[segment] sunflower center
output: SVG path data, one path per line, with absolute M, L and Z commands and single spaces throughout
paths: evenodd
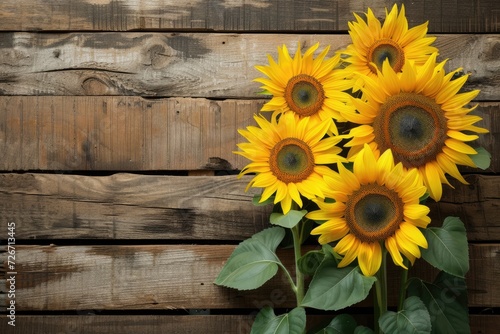
M 301 116 L 310 116 L 316 113 L 322 108 L 325 98 L 325 94 L 321 83 L 314 77 L 305 74 L 301 74 L 291 78 L 288 82 L 285 88 L 284 97 L 290 109 Z
M 441 107 L 431 98 L 415 93 L 402 93 L 389 97 L 380 108 L 380 112 L 375 119 L 373 124 L 375 140 L 381 151 L 391 148 L 396 162 L 400 162 L 407 168 L 424 166 L 427 162 L 435 160 L 438 153 L 442 151 L 444 143 L 447 138 L 447 122 Z
M 405 61 L 405 57 L 403 49 L 401 48 L 399 44 L 390 39 L 380 39 L 375 42 L 368 50 L 367 59 L 369 63 L 368 65 L 372 72 L 376 74 L 377 72 L 377 67 L 381 72 L 382 66 L 385 60 L 388 59 L 389 63 L 395 72 L 400 72 L 403 66 Z
M 315 164 L 313 152 L 307 144 L 301 140 L 296 138 L 285 138 L 276 144 L 271 150 L 269 162 L 272 173 L 281 181 L 285 183 L 297 183 L 307 179 L 314 169 Z
M 371 242 L 382 241 L 394 234 L 403 220 L 403 215 L 404 203 L 396 192 L 378 184 L 369 184 L 362 186 L 349 197 L 346 203 L 346 222 L 351 232 L 360 240 L 364 242 Z

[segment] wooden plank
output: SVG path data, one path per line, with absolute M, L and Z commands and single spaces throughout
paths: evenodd
M 96 170 L 229 170 L 243 168 L 249 161 L 233 153 L 242 138 L 236 130 L 255 123 L 253 117 L 263 104 L 264 100 L 236 100 L 214 101 L 203 99 L 177 98 L 148 100 L 138 97 L 6 97 L 0 97 L 0 146 L 4 155 L 0 165 L 0 170 L 59 170 L 63 171 Z
M 378 16 L 383 17 L 383 7 L 392 7 L 393 1 L 380 0 L 356 1 L 320 0 L 289 2 L 285 0 L 220 1 L 214 0 L 202 1 L 144 1 L 134 0 L 122 1 L 100 0 L 84 0 L 64 2 L 53 0 L 3 0 L 0 6 L 0 30 L 94 30 L 98 31 L 107 30 L 119 31 L 130 30 L 220 30 L 243 31 L 328 31 L 347 30 L 347 22 L 353 20 L 352 12 L 365 12 L 370 6 Z M 475 2 L 464 0 L 450 2 L 442 0 L 435 1 L 423 0 L 401 1 L 406 4 L 408 21 L 414 25 L 429 20 L 429 31 L 450 32 L 492 32 L 500 30 L 497 3 L 493 0 Z
M 466 175 L 465 178 L 469 183 L 469 185 L 464 185 L 455 180 L 451 182 L 455 189 L 444 186 L 443 196 L 441 201 L 437 203 L 429 199 L 426 204 L 429 206 L 431 211 L 429 215 L 432 220 L 432 225 L 436 226 L 440 226 L 446 217 L 451 216 L 459 217 L 464 223 L 466 227 L 469 239 L 477 241 L 482 240 L 491 240 L 496 241 L 500 240 L 500 221 L 498 218 L 500 214 L 497 203 L 500 198 L 500 176 L 473 175 Z
M 244 139 L 237 133 L 237 129 L 256 124 L 252 116 L 259 111 L 265 100 L 227 100 L 219 101 L 204 99 L 178 98 L 162 99 L 147 99 L 129 96 L 53 96 L 0 96 L 0 145 L 3 155 L 0 165 L 2 171 L 27 170 L 79 171 L 86 170 L 127 171 L 152 170 L 241 170 L 250 161 L 233 153 Z M 500 141 L 500 102 L 484 102 L 473 112 L 484 118 L 479 124 L 489 129 L 491 133 L 481 136 L 476 145 L 485 147 L 489 152 L 497 152 Z M 492 164 L 488 172 L 500 172 L 500 157 L 493 153 Z
M 0 34 L 0 47 L 2 58 L 0 65 L 0 94 L 5 95 L 136 95 L 162 97 L 257 98 L 260 84 L 253 82 L 254 78 L 264 76 L 253 67 L 269 63 L 265 55 L 270 54 L 277 58 L 277 46 L 285 43 L 293 53 L 299 41 L 304 49 L 320 41 L 322 47 L 332 45 L 331 56 L 334 51 L 352 42 L 347 34 L 302 35 L 298 34 L 251 34 L 187 33 L 70 33 L 61 34 L 13 32 Z M 439 35 L 435 45 L 440 49 L 440 59 L 450 59 L 445 68 L 450 70 L 462 67 L 465 73 L 470 73 L 471 77 L 464 89 L 482 89 L 477 100 L 500 100 L 500 62 L 497 51 L 500 40 L 499 34 L 479 35 Z
M 259 308 L 271 304 L 276 308 L 294 307 L 295 298 L 282 271 L 269 282 L 257 290 L 241 291 L 215 286 L 213 282 L 235 246 L 231 245 L 147 245 L 125 246 L 28 246 L 16 245 L 16 311 L 53 310 L 142 310 L 165 309 L 198 309 Z M 500 298 L 498 279 L 500 268 L 498 258 L 500 251 L 500 244 L 472 244 L 469 251 L 471 270 L 467 276 L 469 307 L 500 307 Z M 412 270 L 412 275 L 432 280 L 433 271 L 420 260 Z M 397 296 L 399 278 L 395 267 L 390 266 L 389 284 L 391 296 Z M 288 269 L 293 261 L 293 249 L 279 251 L 279 256 Z M 8 300 L 5 291 L 0 292 L 0 306 L 5 307 Z M 361 305 L 367 306 L 372 304 L 370 299 Z M 396 303 L 396 297 L 390 303 Z M 6 257 L 4 252 L 2 264 Z
M 251 202 L 252 195 L 260 193 L 259 189 L 244 190 L 251 176 L 238 180 L 235 175 L 214 177 L 189 177 L 119 174 L 103 177 L 95 177 L 72 175 L 34 174 L 0 174 L 0 223 L 4 226 L 11 221 L 16 223 L 16 238 L 21 239 L 53 240 L 62 239 L 108 239 L 219 240 L 243 240 L 268 226 L 271 207 L 254 206 Z M 474 241 L 500 240 L 500 196 L 500 176 L 468 175 L 469 187 L 454 181 L 455 189 L 446 187 L 441 203 L 428 201 L 431 211 L 432 224 L 440 226 L 446 216 L 459 216 L 466 225 L 469 240 Z
M 245 188 L 249 178 L 244 181 L 238 180 L 235 175 L 222 177 L 187 177 L 122 174 L 104 177 L 93 177 L 70 175 L 33 174 L 0 174 L 0 220 L 2 224 L 11 221 L 16 223 L 16 239 L 156 239 L 199 240 L 242 240 L 250 236 L 268 226 L 270 207 L 256 206 L 252 205 L 252 197 L 259 192 L 254 188 L 245 193 Z
M 255 313 L 240 315 L 125 315 L 99 315 L 91 311 L 81 311 L 81 315 L 16 315 L 16 327 L 7 326 L 7 321 L 0 322 L 0 331 L 5 334 L 17 333 L 21 334 L 28 333 L 90 333 L 97 334 L 120 333 L 138 333 L 159 334 L 164 333 L 175 334 L 198 333 L 202 328 L 204 334 L 244 334 L 250 332 Z M 494 334 L 493 330 L 500 321 L 500 315 L 470 315 L 470 322 L 471 334 Z M 320 322 L 325 325 L 335 315 L 310 315 L 307 322 L 308 328 L 316 328 Z M 372 327 L 372 323 L 368 321 L 371 315 L 365 314 L 354 314 L 358 324 L 362 324 Z

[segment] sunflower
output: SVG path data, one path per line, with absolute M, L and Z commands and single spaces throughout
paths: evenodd
M 253 161 L 241 171 L 240 176 L 250 173 L 256 174 L 246 188 L 253 187 L 264 188 L 260 200 L 262 202 L 267 200 L 274 194 L 274 204 L 280 203 L 284 214 L 290 210 L 293 202 L 302 207 L 301 195 L 309 199 L 315 198 L 316 196 L 323 197 L 323 190 L 325 184 L 322 176 L 333 172 L 326 164 L 346 160 L 338 155 L 342 149 L 335 146 L 342 138 L 338 136 L 325 137 L 330 125 L 331 120 L 316 122 L 310 117 L 299 118 L 299 116 L 291 112 L 280 114 L 279 121 L 273 116 L 270 122 L 262 116 L 253 116 L 260 127 L 250 126 L 245 130 L 240 129 L 239 133 L 249 141 L 237 145 L 241 151 L 233 152 Z
M 450 175 L 466 185 L 467 183 L 458 170 L 457 165 L 476 166 L 470 156 L 478 152 L 466 143 L 479 138 L 475 133 L 487 133 L 489 130 L 473 125 L 482 119 L 478 116 L 468 114 L 478 106 L 470 108 L 463 107 L 479 94 L 478 90 L 458 93 L 467 79 L 468 75 L 453 79 L 461 68 L 446 74 L 443 68 L 446 62 L 436 63 L 437 54 L 433 53 L 424 66 L 419 67 L 408 61 L 404 66 L 401 73 L 395 73 L 388 61 L 384 62 L 383 68 L 376 79 L 364 77 L 363 99 L 351 99 L 357 110 L 354 114 L 347 109 L 343 116 L 350 121 L 361 125 L 351 129 L 350 134 L 353 138 L 344 147 L 350 147 L 348 159 L 352 159 L 367 142 L 378 155 L 388 149 L 392 150 L 396 163 L 401 162 L 406 169 L 417 168 L 431 197 L 436 201 L 440 200 L 442 193 L 442 182 L 450 185 L 445 174 Z
M 260 83 L 264 93 L 272 95 L 272 99 L 262 107 L 261 111 L 276 111 L 281 112 L 292 111 L 303 117 L 309 116 L 318 120 L 333 119 L 343 121 L 338 110 L 345 107 L 345 102 L 349 100 L 349 95 L 343 91 L 352 87 L 351 81 L 343 78 L 343 72 L 335 68 L 339 63 L 340 55 L 336 55 L 332 58 L 325 59 L 330 47 L 326 47 L 315 59 L 313 55 L 319 46 L 319 42 L 312 46 L 302 55 L 299 44 L 295 56 L 291 57 L 285 45 L 278 47 L 278 63 L 268 54 L 269 65 L 254 67 L 269 78 L 257 78 L 253 80 Z M 335 134 L 339 134 L 335 123 L 331 121 L 330 130 Z
M 377 159 L 370 147 L 366 144 L 354 161 L 352 173 L 342 163 L 338 163 L 339 172 L 324 177 L 329 190 L 325 191 L 325 196 L 334 199 L 334 203 L 316 199 L 319 209 L 306 214 L 309 219 L 325 222 L 312 230 L 311 234 L 320 236 L 318 241 L 322 244 L 340 240 L 333 249 L 337 253 L 344 256 L 338 267 L 346 266 L 356 259 L 364 276 L 374 276 L 381 266 L 383 246 L 390 253 L 395 264 L 407 269 L 403 262 L 402 254 L 413 263 L 421 255 L 419 247 L 427 248 L 428 244 L 419 228 L 426 228 L 430 221 L 428 216 L 429 208 L 419 203 L 419 199 L 427 191 L 415 168 L 407 172 L 400 162 L 395 166 L 391 150 L 387 150 Z
M 348 22 L 349 32 L 352 40 L 352 44 L 348 45 L 345 50 L 339 51 L 346 56 L 344 60 L 349 64 L 345 69 L 350 73 L 359 73 L 373 77 L 377 76 L 377 70 L 381 70 L 383 62 L 387 59 L 395 72 L 399 72 L 402 68 L 406 61 L 412 61 L 418 65 L 422 65 L 432 53 L 437 51 L 436 47 L 431 46 L 436 38 L 426 36 L 428 22 L 408 29 L 408 23 L 405 14 L 405 8 L 403 4 L 399 13 L 396 3 L 392 8 L 390 12 L 386 11 L 386 17 L 383 24 L 375 17 L 371 9 L 368 9 L 365 22 L 359 15 L 353 13 L 358 22 Z

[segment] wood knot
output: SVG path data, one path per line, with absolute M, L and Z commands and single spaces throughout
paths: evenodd
M 218 157 L 211 157 L 208 159 L 208 163 L 201 167 L 201 169 L 220 170 L 232 170 L 233 168 L 230 163 L 226 160 Z

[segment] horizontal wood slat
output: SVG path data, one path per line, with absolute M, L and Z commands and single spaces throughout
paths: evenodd
M 166 315 L 97 315 L 93 313 L 86 315 L 84 310 L 81 315 L 49 316 L 27 316 L 23 315 L 17 316 L 16 328 L 8 327 L 5 321 L 0 323 L 0 331 L 5 334 L 16 333 L 82 333 L 105 334 L 113 333 L 186 334 L 199 333 L 202 329 L 204 334 L 249 334 L 255 313 L 240 315 L 182 315 L 178 316 Z M 492 330 L 500 321 L 500 316 L 470 315 L 471 334 L 495 334 Z M 332 315 L 314 315 L 308 316 L 307 328 L 317 328 L 321 325 L 325 326 L 334 315 L 332 311 Z M 355 317 L 359 324 L 370 325 L 372 315 L 356 314 Z
M 255 206 L 250 201 L 254 194 L 260 193 L 259 189 L 251 188 L 246 194 L 244 190 L 251 177 L 245 177 L 239 181 L 236 176 L 202 177 L 153 176 L 129 174 L 120 174 L 104 177 L 96 177 L 69 175 L 34 174 L 0 174 L 0 221 L 4 227 L 11 221 L 16 222 L 16 238 L 21 239 L 124 239 L 207 240 L 244 240 L 267 226 L 271 207 Z M 437 203 L 428 200 L 434 225 L 440 225 L 446 216 L 459 216 L 465 224 L 471 241 L 500 240 L 500 176 L 468 175 L 469 186 L 453 182 L 455 189 L 445 186 L 442 201 Z
M 266 34 L 170 33 L 70 33 L 66 34 L 13 32 L 0 34 L 0 94 L 5 95 L 136 95 L 162 97 L 257 98 L 260 84 L 251 81 L 255 78 L 263 76 L 253 66 L 268 64 L 266 53 L 277 59 L 277 46 L 285 43 L 294 54 L 299 41 L 304 49 L 320 41 L 322 50 L 328 43 L 332 48 L 330 54 L 352 42 L 347 34 L 334 35 Z M 440 52 L 440 60 L 449 59 L 445 69 L 452 70 L 459 68 L 471 75 L 465 89 L 481 89 L 478 100 L 500 100 L 500 62 L 498 52 L 500 35 L 495 34 L 479 35 L 437 35 L 436 45 Z
M 377 15 L 383 17 L 383 6 L 390 7 L 394 1 L 379 0 L 357 1 L 322 0 L 299 1 L 273 0 L 268 1 L 258 0 L 236 1 L 225 0 L 191 1 L 185 2 L 181 1 L 97 0 L 77 0 L 65 2 L 54 0 L 3 0 L 0 6 L 0 30 L 108 30 L 117 31 L 142 29 L 169 30 L 215 30 L 238 31 L 335 31 L 347 29 L 347 22 L 353 20 L 352 12 L 365 12 L 369 6 L 374 9 Z M 418 0 L 414 1 L 401 1 L 406 5 L 409 22 L 417 25 L 428 20 L 430 31 L 449 32 L 483 32 L 500 31 L 497 3 L 493 0 L 474 2 L 463 0 L 450 2 L 442 1 Z
M 236 129 L 255 124 L 253 117 L 263 104 L 263 100 L 236 100 L 214 101 L 202 99 L 179 98 L 155 100 L 149 100 L 138 97 L 58 97 L 0 97 L 0 145 L 3 155 L 0 165 L 0 170 L 61 170 L 65 171 L 92 170 L 188 170 L 205 169 L 230 170 L 244 167 L 249 161 L 231 152 L 237 149 L 237 143 L 243 141 Z
M 156 239 L 199 240 L 242 240 L 267 227 L 271 208 L 252 204 L 252 196 L 259 191 L 252 189 L 245 193 L 245 188 L 249 178 L 238 180 L 236 175 L 220 177 L 204 177 L 150 176 L 130 174 L 119 174 L 107 177 L 95 177 L 68 175 L 31 174 L 0 174 L 0 206 L 2 227 L 10 221 L 16 222 L 16 239 Z
M 27 246 L 17 245 L 16 250 L 16 311 L 53 310 L 140 310 L 163 309 L 197 309 L 260 308 L 271 303 L 276 308 L 294 307 L 295 298 L 282 271 L 269 282 L 255 290 L 240 291 L 216 286 L 213 282 L 235 246 L 229 245 L 179 245 L 97 246 Z M 497 264 L 500 256 L 500 244 L 472 244 L 468 247 L 472 270 L 467 274 L 469 307 L 500 307 L 500 292 L 496 284 L 500 270 Z M 412 275 L 431 281 L 436 273 L 420 260 L 412 270 Z M 399 278 L 395 267 L 390 266 L 389 282 L 390 296 L 396 296 L 399 288 Z M 289 249 L 278 253 L 284 264 L 289 267 L 293 261 L 293 250 Z M 0 306 L 6 306 L 7 296 L 4 290 L 0 295 Z M 391 305 L 397 304 L 396 298 L 391 298 Z M 370 297 L 363 305 L 371 305 Z
M 95 170 L 121 171 L 162 170 L 232 170 L 244 168 L 250 161 L 234 153 L 238 143 L 245 141 L 236 130 L 256 123 L 252 116 L 258 113 L 265 100 L 215 100 L 186 98 L 152 99 L 130 96 L 0 96 L 0 147 L 4 156 L 0 163 L 0 170 L 49 170 L 72 171 Z M 492 153 L 497 151 L 500 140 L 500 102 L 484 102 L 473 112 L 484 119 L 477 124 L 490 130 L 489 134 L 482 135 L 473 146 L 482 146 Z M 487 172 L 500 172 L 500 157 L 493 153 L 491 166 Z

